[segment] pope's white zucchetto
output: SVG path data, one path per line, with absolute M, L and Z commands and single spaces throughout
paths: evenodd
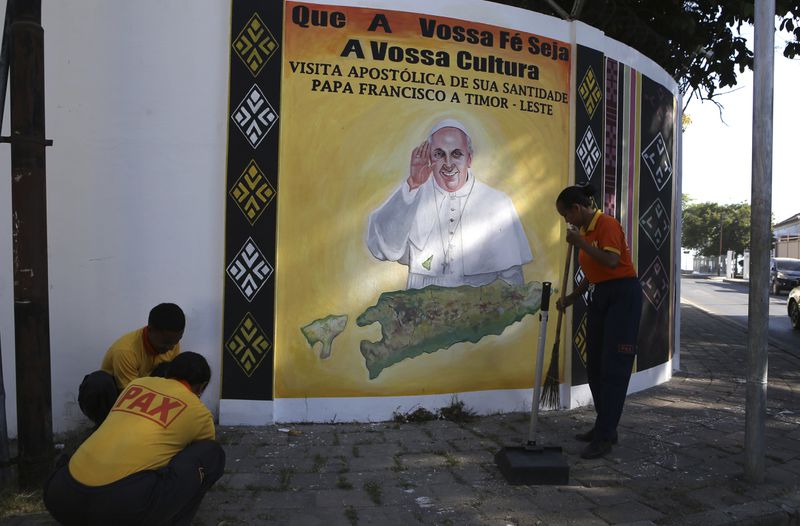
M 470 137 L 470 135 L 466 128 L 460 121 L 453 119 L 445 119 L 435 124 L 431 129 L 429 135 L 429 139 L 436 132 L 444 128 L 449 128 L 447 127 L 455 128 L 461 131 L 468 137 Z

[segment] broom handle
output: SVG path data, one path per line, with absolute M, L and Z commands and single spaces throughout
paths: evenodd
M 548 318 L 551 286 L 551 282 L 542 282 L 542 289 L 540 319 L 540 327 L 538 343 L 537 358 L 535 368 L 535 379 L 533 391 L 532 408 L 529 426 L 528 440 L 527 446 L 536 446 L 536 432 L 542 385 L 543 365 L 545 344 L 546 340 L 546 327 Z
M 566 295 L 566 291 L 569 280 L 569 274 L 573 249 L 572 245 L 568 244 L 565 266 L 562 281 L 562 286 L 560 292 L 560 298 L 562 302 Z M 560 342 L 562 320 L 564 312 L 557 309 L 558 311 L 556 330 L 556 335 L 554 345 L 554 350 L 558 349 Z

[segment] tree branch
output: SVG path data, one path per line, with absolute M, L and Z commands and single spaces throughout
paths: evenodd
M 559 16 L 565 20 L 571 20 L 570 15 L 559 5 L 553 0 L 546 0 L 548 4 Z
M 579 19 L 581 13 L 585 2 L 585 0 L 574 0 L 572 9 L 569 17 L 573 20 Z

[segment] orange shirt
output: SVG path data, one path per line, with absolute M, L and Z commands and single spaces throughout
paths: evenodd
M 601 264 L 582 250 L 579 253 L 579 263 L 586 277 L 590 283 L 598 283 L 611 280 L 638 276 L 632 262 L 630 252 L 622 227 L 616 219 L 597 210 L 587 229 L 581 229 L 581 233 L 592 246 L 620 255 L 620 259 L 616 268 L 611 268 Z

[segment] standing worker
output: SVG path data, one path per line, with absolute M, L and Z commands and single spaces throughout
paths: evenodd
M 167 377 L 145 377 L 132 380 L 120 395 L 106 419 L 65 463 L 66 456 L 45 484 L 43 498 L 46 507 L 58 522 L 65 525 L 190 525 L 207 490 L 224 474 L 225 453 L 216 439 L 212 415 L 199 398 L 210 380 L 210 368 L 205 358 L 197 353 L 187 352 L 178 355 L 168 368 Z
M 617 220 L 595 208 L 593 186 L 569 186 L 561 192 L 556 201 L 557 212 L 568 222 L 566 241 L 579 249 L 579 261 L 585 277 L 575 290 L 555 303 L 561 312 L 574 303 L 578 297 L 593 287 L 588 307 L 587 348 L 587 374 L 597 416 L 593 428 L 577 435 L 576 439 L 590 443 L 582 450 L 581 457 L 587 459 L 598 458 L 608 454 L 618 439 L 617 426 L 621 416 L 636 353 L 642 305 L 642 288 L 633 265 L 623 229 Z

